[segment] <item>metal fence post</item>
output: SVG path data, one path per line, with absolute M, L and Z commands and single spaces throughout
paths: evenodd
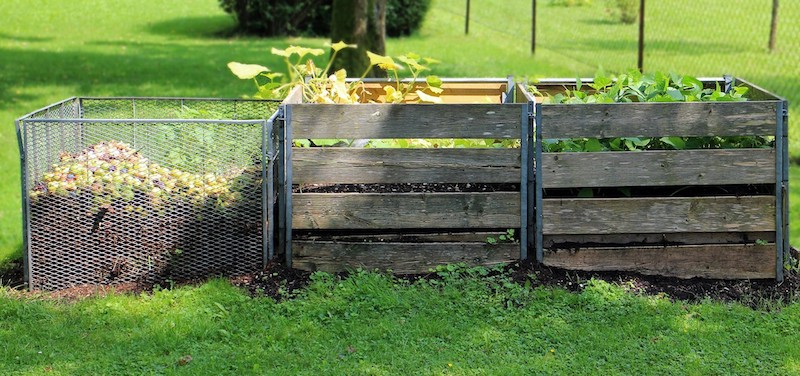
M 538 263 L 543 263 L 543 188 L 541 163 L 542 155 L 542 107 L 541 103 L 535 103 L 534 110 L 535 121 L 533 125 L 535 132 L 535 143 L 534 172 L 535 182 L 534 186 L 535 208 L 535 213 L 536 217 L 535 222 L 535 237 L 536 259 Z
M 292 139 L 292 125 L 291 120 L 292 108 L 290 104 L 284 107 L 284 161 L 284 189 L 282 192 L 284 196 L 284 211 L 283 215 L 285 224 L 284 249 L 286 261 L 286 266 L 292 268 Z

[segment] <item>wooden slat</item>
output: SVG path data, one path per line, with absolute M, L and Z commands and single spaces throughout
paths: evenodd
M 610 248 L 586 248 L 569 251 L 545 251 L 543 261 L 545 265 L 567 269 L 593 271 L 629 271 L 652 275 L 672 276 L 682 278 L 691 278 L 696 277 L 726 279 L 748 279 L 775 278 L 776 252 L 775 245 L 706 245 L 700 246 Z
M 292 225 L 294 229 L 378 229 L 409 228 L 515 228 L 520 226 L 520 195 L 516 192 L 493 192 L 491 193 L 406 193 L 394 194 L 360 193 L 338 194 L 313 193 L 293 194 Z
M 775 182 L 775 149 L 723 149 L 721 150 L 674 150 L 630 152 L 560 153 L 544 153 L 542 160 L 543 182 L 545 188 L 584 187 L 603 187 L 695 185 L 756 184 L 769 184 Z
M 447 242 L 474 243 L 485 243 L 489 237 L 497 239 L 507 231 L 481 231 L 424 233 L 410 230 L 392 232 L 368 233 L 366 234 L 361 231 L 346 231 L 338 230 L 333 234 L 326 234 L 316 230 L 310 231 L 296 231 L 292 233 L 295 240 L 314 241 L 355 242 L 363 243 L 390 242 L 439 243 Z
M 513 139 L 520 137 L 520 127 L 523 104 L 452 104 L 444 105 L 410 104 L 360 104 L 346 105 L 296 104 L 287 106 L 291 112 L 292 125 L 295 138 L 336 138 L 359 139 L 402 138 L 480 138 Z
M 589 234 L 646 233 L 711 232 L 754 232 L 775 230 L 775 196 L 750 196 L 748 197 L 694 197 L 595 199 L 545 199 L 543 205 L 543 222 L 544 234 Z
M 282 104 L 297 104 L 302 103 L 303 99 L 303 92 L 302 87 L 298 85 L 293 88 L 282 102 Z
M 507 82 L 445 82 L 442 86 L 443 91 L 439 96 L 443 103 L 447 104 L 466 103 L 501 103 L 502 95 L 505 91 L 507 86 Z M 382 89 L 388 83 L 367 83 L 365 86 L 369 92 L 365 97 L 369 100 L 381 103 L 385 102 L 385 90 Z M 414 90 L 423 89 L 428 85 L 423 82 L 417 86 Z
M 464 148 L 448 149 L 368 149 L 346 148 L 295 148 L 293 152 L 293 183 L 298 184 L 331 183 L 447 183 L 520 183 L 520 149 L 499 148 L 469 149 Z
M 776 130 L 777 102 L 691 102 L 687 103 L 625 103 L 603 104 L 554 104 L 542 106 L 542 138 L 578 138 L 582 137 L 597 138 L 683 136 L 687 137 L 704 136 L 735 136 L 774 135 Z
M 431 269 L 438 265 L 464 262 L 470 265 L 493 265 L 511 262 L 519 258 L 519 244 L 507 244 L 489 245 L 485 243 L 353 243 L 329 242 L 293 241 L 293 267 L 303 270 L 315 271 L 336 272 L 361 268 L 368 270 L 378 269 L 385 270 L 391 269 L 394 273 L 405 274 L 426 273 Z
M 515 103 L 523 103 L 541 101 L 541 98 L 536 98 L 529 92 L 526 89 L 527 86 L 521 83 L 516 84 Z
M 567 249 L 587 247 L 605 247 L 616 246 L 620 247 L 637 246 L 663 246 L 723 244 L 744 244 L 753 243 L 759 240 L 769 242 L 775 242 L 775 231 L 771 232 L 730 232 L 708 233 L 671 233 L 645 234 L 639 233 L 617 234 L 591 234 L 569 235 L 544 235 L 543 240 L 544 248 L 559 249 Z

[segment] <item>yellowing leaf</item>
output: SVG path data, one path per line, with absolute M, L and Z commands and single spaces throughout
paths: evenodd
M 397 59 L 406 64 L 415 70 L 421 70 L 425 68 L 426 67 L 424 67 L 418 63 L 416 59 L 410 58 L 406 56 L 398 56 Z
M 384 56 L 380 55 L 367 51 L 367 54 L 370 60 L 370 65 L 376 65 L 385 70 L 395 70 L 398 68 L 397 65 L 392 58 L 388 56 Z
M 415 92 L 419 98 L 421 102 L 438 103 L 442 103 L 442 102 L 441 98 L 435 96 L 429 95 L 425 93 L 420 90 L 418 90 Z
M 292 54 L 286 50 L 283 50 L 272 47 L 271 52 L 272 54 L 284 57 L 288 57 Z
M 347 74 L 345 69 L 341 69 L 337 71 L 336 71 L 334 76 L 332 76 L 336 81 L 341 82 L 345 82 L 347 77 Z
M 286 52 L 290 55 L 294 53 L 298 54 L 301 58 L 307 54 L 310 54 L 315 56 L 319 56 L 325 53 L 322 49 L 315 49 L 303 47 L 295 46 L 291 46 L 286 49 Z
M 345 48 L 357 48 L 357 44 L 347 44 L 342 41 L 340 41 L 330 46 L 336 52 L 337 52 Z
M 271 71 L 266 67 L 255 64 L 244 64 L 236 62 L 229 62 L 227 66 L 231 71 L 236 76 L 241 79 L 251 79 L 257 76 L 262 73 Z

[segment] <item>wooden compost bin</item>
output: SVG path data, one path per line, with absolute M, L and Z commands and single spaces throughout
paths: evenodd
M 527 233 L 528 223 L 521 209 L 527 205 L 527 193 L 519 189 L 528 178 L 525 163 L 530 144 L 527 138 L 530 118 L 527 103 L 511 103 L 508 80 L 475 80 L 444 83 L 443 104 L 349 104 L 335 105 L 301 103 L 298 91 L 291 95 L 283 104 L 286 139 L 502 139 L 521 140 L 522 148 L 398 148 L 286 147 L 286 181 L 292 181 L 293 191 L 282 204 L 284 216 L 279 222 L 283 229 L 281 241 L 288 263 L 298 269 L 332 272 L 358 268 L 391 270 L 397 273 L 419 273 L 441 264 L 464 262 L 473 265 L 489 265 L 510 262 L 524 256 Z M 423 186 L 428 184 L 461 185 L 486 184 L 506 188 L 495 191 L 471 192 L 403 191 L 392 186 Z M 519 241 L 489 244 L 486 238 L 504 233 L 508 229 L 516 229 Z M 383 190 L 356 193 L 335 193 L 343 185 L 387 187 Z M 381 96 L 384 82 L 367 83 L 374 99 Z M 321 187 L 322 193 L 307 192 Z
M 782 278 L 784 253 L 788 250 L 787 159 L 787 105 L 785 101 L 744 82 L 750 89 L 747 102 L 621 103 L 607 104 L 537 104 L 535 108 L 537 124 L 537 155 L 541 150 L 541 141 L 549 139 L 637 137 L 772 136 L 777 140 L 772 148 L 746 149 L 663 150 L 614 152 L 542 153 L 537 168 L 540 173 L 537 186 L 539 230 L 537 257 L 546 265 L 581 270 L 604 271 L 628 271 L 669 276 L 739 279 L 752 278 Z M 636 189 L 640 194 L 629 197 L 596 198 L 554 197 L 549 192 L 567 188 Z M 563 92 L 564 88 L 574 89 L 576 82 L 553 82 L 536 84 L 540 92 Z M 721 81 L 704 80 L 705 85 L 725 84 Z M 703 192 L 691 196 L 685 192 Z

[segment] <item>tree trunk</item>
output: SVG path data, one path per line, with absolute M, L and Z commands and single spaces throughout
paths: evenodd
M 777 33 L 778 22 L 778 18 L 779 0 L 773 0 L 772 15 L 770 34 L 768 46 L 771 52 L 775 50 Z
M 342 68 L 346 69 L 349 77 L 359 77 L 369 66 L 369 60 L 365 52 L 369 51 L 381 55 L 385 55 L 385 26 L 386 0 L 334 0 L 332 12 L 331 37 L 333 43 L 340 41 L 350 44 L 357 44 L 357 49 L 344 49 L 339 52 L 333 64 L 333 69 L 337 70 Z M 385 77 L 385 72 L 373 67 L 368 77 Z

